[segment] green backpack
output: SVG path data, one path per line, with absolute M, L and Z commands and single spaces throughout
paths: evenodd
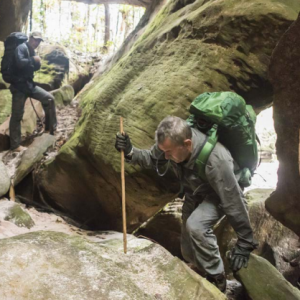
M 218 141 L 222 143 L 230 152 L 234 159 L 238 164 L 240 168 L 240 177 L 239 184 L 244 187 L 251 186 L 251 179 L 258 164 L 258 159 L 257 138 L 255 130 L 256 115 L 251 105 L 246 105 L 245 100 L 237 94 L 232 92 L 215 92 L 211 93 L 204 93 L 195 98 L 191 105 L 189 110 L 191 114 L 187 121 L 190 126 L 198 129 L 207 135 L 207 140 L 202 149 L 197 159 L 198 171 L 200 177 L 206 181 L 205 168 L 208 159 L 213 149 Z

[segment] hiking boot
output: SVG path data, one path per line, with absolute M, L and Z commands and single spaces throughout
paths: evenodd
M 16 148 L 11 151 L 13 152 L 21 152 L 27 150 L 27 148 L 20 145 L 21 146 L 19 146 Z
M 46 134 L 55 135 L 57 132 L 55 128 L 52 132 L 50 130 L 46 130 L 46 129 L 42 132 Z
M 191 263 L 186 263 L 186 264 L 189 268 L 195 272 L 200 275 L 200 276 L 205 278 L 206 274 L 204 270 L 201 270 L 199 269 Z
M 226 278 L 225 273 L 220 273 L 222 274 L 212 275 L 207 275 L 207 277 L 206 279 L 217 287 L 220 291 L 224 293 L 226 291 L 226 287 L 227 283 L 226 282 Z

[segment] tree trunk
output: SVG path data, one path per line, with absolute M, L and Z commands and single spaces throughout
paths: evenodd
M 115 52 L 118 40 L 118 35 L 119 25 L 119 21 L 120 11 L 118 11 L 117 19 L 116 30 L 114 41 L 114 47 L 113 52 Z
M 86 52 L 89 52 L 89 44 L 90 40 L 89 31 L 90 15 L 90 7 L 91 6 L 87 5 L 87 9 L 86 24 L 85 23 L 86 31 Z
M 61 29 L 61 15 L 62 13 L 61 0 L 59 0 L 59 26 Z M 59 31 L 59 39 L 61 39 L 61 31 Z
M 100 8 L 98 4 L 96 14 L 96 18 L 94 28 L 94 35 L 95 47 L 94 51 L 98 52 L 97 51 L 97 46 L 98 42 L 97 44 L 98 38 L 98 26 L 99 10 Z
M 30 18 L 29 27 L 29 31 L 32 32 L 32 26 L 33 12 L 33 0 L 31 0 L 30 7 Z
M 108 46 L 107 44 L 110 39 L 110 17 L 109 4 L 104 4 L 105 10 L 105 30 L 104 43 L 104 47 L 107 47 L 108 50 Z

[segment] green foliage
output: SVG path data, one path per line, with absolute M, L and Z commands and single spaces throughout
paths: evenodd
M 41 31 L 44 36 L 50 40 L 60 43 L 72 50 L 92 53 L 101 51 L 101 49 L 106 48 L 110 51 L 115 51 L 122 43 L 127 36 L 136 26 L 144 12 L 144 8 L 129 6 L 131 5 L 116 5 L 110 6 L 110 31 L 111 35 L 109 44 L 104 45 L 105 25 L 105 10 L 103 4 L 99 5 L 93 4 L 89 5 L 82 3 L 72 1 L 42 0 L 33 0 L 33 31 Z M 114 47 L 109 46 L 114 45 Z

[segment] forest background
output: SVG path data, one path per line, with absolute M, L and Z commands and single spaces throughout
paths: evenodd
M 105 53 L 109 54 L 114 53 L 123 42 L 129 34 L 135 27 L 136 27 L 146 8 L 128 5 L 112 4 L 98 4 L 86 5 L 88 4 L 73 1 L 51 0 L 32 0 L 32 9 L 29 14 L 29 18 L 22 31 L 28 34 L 32 31 L 40 31 L 48 42 L 56 42 L 68 48 L 72 51 L 77 51 L 87 53 Z

